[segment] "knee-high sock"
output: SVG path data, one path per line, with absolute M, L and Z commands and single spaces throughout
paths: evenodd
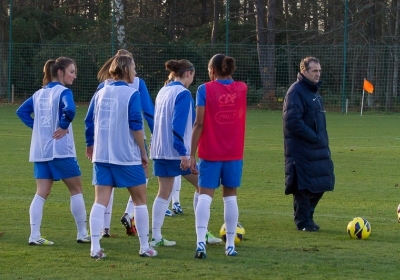
M 172 204 L 177 203 L 175 202 L 179 203 L 180 202 L 180 198 L 181 182 L 181 176 L 176 176 L 174 180 L 173 194 L 172 197 Z
M 197 239 L 197 244 L 201 243 L 202 241 L 205 245 L 207 231 L 210 215 L 210 206 L 212 201 L 212 197 L 209 197 L 211 196 L 205 194 L 201 194 L 198 199 L 198 203 L 196 209 L 195 216 L 195 220 Z
M 75 220 L 78 232 L 77 237 L 78 239 L 86 237 L 88 233 L 87 230 L 87 214 L 83 197 L 83 194 L 77 194 L 70 197 L 70 206 L 71 212 Z
M 133 218 L 134 216 L 134 203 L 131 196 L 130 196 L 128 200 L 125 212 L 126 213 L 131 217 L 129 218 Z M 146 180 L 146 187 L 147 187 L 149 179 L 147 177 Z
M 106 228 L 110 229 L 112 214 L 113 203 L 114 193 L 114 189 L 113 187 L 110 197 L 109 202 L 105 210 L 104 215 L 104 221 L 102 227 L 103 229 Z
M 125 211 L 125 213 L 127 213 L 130 217 L 131 219 L 134 215 L 134 206 L 135 206 L 131 196 L 130 196 L 127 203 Z
M 234 196 L 223 197 L 224 203 L 224 218 L 226 230 L 226 247 L 231 246 L 235 247 L 234 241 L 236 234 L 236 229 L 238 221 L 238 211 L 237 198 L 238 197 Z
M 194 213 L 196 213 L 196 208 L 198 203 L 199 193 L 197 192 L 194 193 L 193 201 L 193 205 Z
M 141 248 L 145 250 L 148 249 L 149 243 L 149 215 L 147 205 L 139 205 L 141 206 L 136 206 L 134 207 L 134 211 L 135 223 Z
M 162 238 L 161 229 L 162 226 L 164 221 L 165 215 L 165 213 L 168 207 L 168 200 L 163 199 L 157 196 L 154 201 L 152 211 L 152 237 L 157 241 L 158 241 Z
M 35 195 L 31 203 L 29 211 L 31 232 L 30 237 L 33 241 L 37 241 L 41 236 L 40 230 L 43 214 L 43 210 L 44 204 L 46 200 L 40 196 L 36 194 Z
M 101 229 L 103 224 L 106 207 L 100 204 L 96 203 L 94 203 L 91 210 L 90 215 L 90 219 L 89 224 L 90 222 L 91 243 L 91 251 L 98 252 L 100 249 L 100 241 Z

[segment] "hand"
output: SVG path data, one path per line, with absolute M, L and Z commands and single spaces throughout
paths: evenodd
M 93 146 L 89 146 L 87 147 L 86 148 L 86 154 L 85 152 L 86 157 L 90 160 L 92 160 L 93 152 Z
M 184 171 L 186 171 L 190 166 L 190 159 L 186 156 L 180 156 L 181 161 L 180 166 L 180 168 Z
M 60 139 L 66 135 L 68 132 L 69 134 L 69 130 L 67 129 L 63 129 L 59 127 L 53 134 L 53 139 L 59 140 Z
M 192 174 L 197 175 L 199 174 L 197 167 L 197 164 L 195 156 L 191 156 L 190 159 L 190 169 Z
M 145 153 L 141 155 L 142 160 L 142 164 L 143 168 L 146 168 L 148 165 L 149 161 L 148 157 L 146 153 Z

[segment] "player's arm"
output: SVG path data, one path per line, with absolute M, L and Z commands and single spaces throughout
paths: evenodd
M 150 130 L 151 134 L 153 133 L 154 123 L 154 105 L 146 85 L 144 81 L 141 79 L 139 79 L 139 88 L 141 103 L 143 114 L 144 117 Z
M 143 167 L 147 167 L 148 161 L 147 153 L 145 148 L 144 139 L 143 124 L 141 112 L 142 111 L 139 92 L 135 92 L 131 97 L 129 101 L 128 109 L 129 119 L 129 127 L 132 131 L 135 141 L 140 148 Z
M 192 99 L 191 94 L 189 90 L 184 90 L 183 92 L 179 93 L 175 101 L 172 124 L 173 140 L 173 146 L 179 154 L 181 160 L 180 167 L 183 170 L 187 170 L 190 166 L 190 160 L 188 157 L 189 155 L 184 143 L 184 135 L 186 130 L 187 122 L 188 118 L 193 116 L 189 116 L 189 111 L 192 105 Z
M 191 143 L 190 166 L 192 173 L 197 174 L 198 172 L 196 166 L 196 154 L 198 143 L 200 139 L 203 129 L 204 118 L 205 110 L 205 87 L 206 86 L 202 85 L 198 88 L 196 95 L 196 117 L 194 123 L 192 134 Z
M 191 102 L 191 95 L 189 91 L 185 90 L 178 95 L 175 101 L 172 123 L 173 142 L 173 146 L 180 156 L 187 156 L 187 150 L 184 144 L 184 133 L 185 133 L 188 116 Z
M 73 95 L 71 90 L 70 89 L 66 89 L 61 93 L 60 98 L 59 110 L 60 112 L 59 123 L 59 127 L 54 131 L 53 136 L 54 139 L 60 139 L 65 136 L 68 132 L 68 128 L 70 124 L 73 120 L 75 116 L 76 112 L 76 107 L 73 99 Z
M 96 93 L 92 98 L 90 102 L 86 116 L 84 120 L 85 124 L 85 129 L 86 149 L 86 157 L 91 160 L 92 158 L 93 153 L 94 137 L 94 106 Z
M 17 109 L 16 114 L 25 125 L 31 128 L 33 128 L 34 120 L 31 115 L 34 111 L 33 106 L 33 99 L 34 98 L 30 97 Z

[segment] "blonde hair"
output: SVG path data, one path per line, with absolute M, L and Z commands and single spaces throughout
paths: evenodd
M 132 77 L 134 76 L 134 73 L 132 73 L 132 68 L 130 67 L 134 64 L 134 60 L 131 57 L 123 55 L 119 56 L 115 56 L 111 63 L 110 67 L 109 68 L 109 77 L 115 80 L 123 80 L 127 81 Z
M 116 56 L 127 56 L 131 58 L 133 58 L 132 53 L 124 49 L 119 49 L 116 54 L 105 62 L 103 66 L 100 69 L 97 75 L 98 80 L 101 82 L 102 82 L 110 78 L 109 70 L 112 62 Z

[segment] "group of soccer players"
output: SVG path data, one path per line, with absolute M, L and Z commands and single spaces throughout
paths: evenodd
M 197 237 L 195 258 L 206 258 L 206 243 L 213 244 L 222 242 L 208 231 L 211 204 L 216 187 L 223 186 L 224 216 L 226 233 L 225 256 L 237 256 L 234 242 L 238 220 L 237 189 L 241 184 L 245 130 L 247 85 L 231 79 L 236 67 L 234 58 L 221 54 L 216 54 L 210 60 L 208 66 L 210 81 L 199 86 L 196 95 L 196 107 L 188 88 L 194 80 L 195 66 L 188 60 L 169 60 L 164 64 L 170 76 L 157 94 L 154 107 L 144 81 L 136 77 L 135 64 L 131 52 L 120 50 L 104 64 L 97 74 L 100 84 L 91 100 L 85 119 L 86 155 L 93 163 L 93 176 L 92 183 L 95 187 L 95 200 L 90 213 L 90 236 L 87 230 L 85 205 L 82 193 L 81 175 L 76 155 L 72 125 L 75 114 L 75 105 L 72 92 L 68 87 L 76 80 L 76 64 L 72 59 L 64 57 L 47 61 L 44 67 L 43 88 L 37 91 L 18 108 L 17 115 L 32 131 L 29 161 L 33 162 L 37 189 L 29 210 L 31 231 L 29 245 L 53 245 L 53 242 L 41 237 L 40 229 L 44 205 L 54 181 L 63 180 L 71 195 L 71 210 L 78 228 L 77 243 L 91 243 L 90 256 L 97 259 L 106 257 L 100 245 L 100 238 L 110 236 L 110 223 L 114 188 L 126 188 L 130 194 L 126 209 L 121 221 L 129 235 L 137 235 L 140 243 L 139 255 L 143 257 L 154 257 L 159 253 L 153 248 L 161 246 L 174 246 L 176 242 L 165 239 L 161 231 L 172 195 L 178 193 L 181 176 L 195 187 L 193 202 Z M 153 161 L 153 174 L 158 177 L 159 189 L 152 208 L 152 237 L 149 241 L 149 215 L 146 198 L 149 158 L 145 140 L 144 117 L 152 134 L 150 145 L 150 157 Z M 174 202 L 172 210 L 177 214 L 183 213 L 179 200 Z

